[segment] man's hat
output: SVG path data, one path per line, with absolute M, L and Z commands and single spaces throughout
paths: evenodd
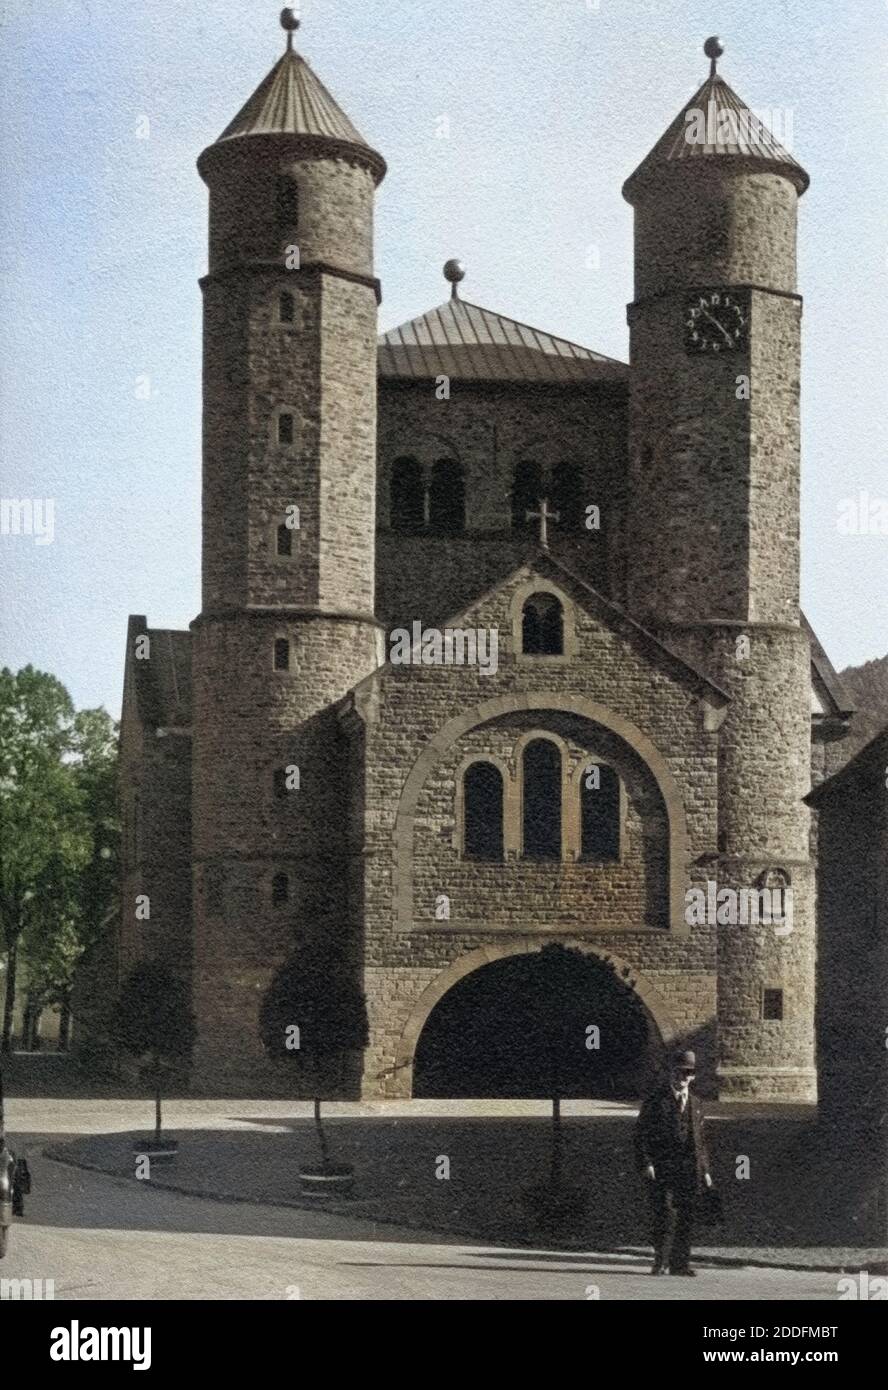
M 691 1072 L 696 1071 L 696 1057 L 694 1051 L 689 1050 L 679 1053 L 677 1053 L 674 1060 L 674 1065 L 677 1070 Z

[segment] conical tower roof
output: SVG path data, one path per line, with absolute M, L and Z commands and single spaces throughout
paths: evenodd
M 325 143 L 363 153 L 380 175 L 386 170 L 384 160 L 368 143 L 303 57 L 292 46 L 292 35 L 298 23 L 291 11 L 284 10 L 280 21 L 287 32 L 287 48 L 281 57 L 215 142 L 216 146 L 238 139 L 259 136 L 289 136 L 312 143 Z
M 685 105 L 624 185 L 623 194 L 630 203 L 639 186 L 662 169 L 675 166 L 689 170 L 719 168 L 731 161 L 746 168 L 757 168 L 782 174 L 794 183 L 799 193 L 804 192 L 810 182 L 807 173 L 764 124 L 716 71 L 716 57 L 722 47 L 710 48 L 717 40 L 707 40 L 706 51 L 712 59 L 710 75 Z

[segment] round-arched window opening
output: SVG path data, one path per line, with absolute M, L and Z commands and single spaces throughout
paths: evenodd
M 525 602 L 522 612 L 522 652 L 528 655 L 562 655 L 564 648 L 564 626 L 562 605 L 554 595 L 544 592 L 531 595 Z

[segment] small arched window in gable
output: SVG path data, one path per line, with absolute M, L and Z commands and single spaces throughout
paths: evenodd
M 548 739 L 534 739 L 524 750 L 522 767 L 523 839 L 523 857 L 543 861 L 559 861 L 561 857 L 562 833 L 562 810 L 561 806 L 562 778 L 561 754 L 559 748 Z
M 273 651 L 274 659 L 274 669 L 280 671 L 288 671 L 290 667 L 290 644 L 288 639 L 284 638 L 276 638 L 274 641 L 274 647 Z
M 289 898 L 289 878 L 287 874 L 283 872 L 279 872 L 274 875 L 272 879 L 272 905 L 276 907 L 286 904 Z
M 465 528 L 465 484 L 462 466 L 454 460 L 442 459 L 434 463 L 429 494 L 429 530 L 434 535 L 452 535 L 461 533 Z
M 287 175 L 279 175 L 276 184 L 275 212 L 277 225 L 279 229 L 288 233 L 294 233 L 298 230 L 299 216 L 299 188 L 295 179 Z
M 288 557 L 292 556 L 293 550 L 293 531 L 286 523 L 282 523 L 277 526 L 276 541 L 276 552 L 279 557 Z
M 464 854 L 467 859 L 498 861 L 503 859 L 503 780 L 499 769 L 490 762 L 475 762 L 466 770 L 463 781 L 464 837 Z
M 399 457 L 392 465 L 390 492 L 390 524 L 392 529 L 403 534 L 418 534 L 424 529 L 424 492 L 422 472 L 419 462 L 415 458 Z
M 537 510 L 543 492 L 542 469 L 538 462 L 525 460 L 518 463 L 515 474 L 511 500 L 512 510 L 512 530 L 528 533 L 532 532 L 536 523 L 527 519 L 527 512 Z
M 612 767 L 591 762 L 582 769 L 580 783 L 581 817 L 581 858 L 598 862 L 616 862 L 620 856 L 620 783 L 618 774 Z
M 522 612 L 522 653 L 532 655 L 563 655 L 564 626 L 562 605 L 553 594 L 541 592 L 532 595 L 525 601 Z
M 279 295 L 278 306 L 278 319 L 280 323 L 291 324 L 295 323 L 295 299 L 293 294 L 288 291 L 284 291 Z

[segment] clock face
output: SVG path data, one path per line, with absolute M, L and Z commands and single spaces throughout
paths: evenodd
M 748 296 L 741 291 L 718 290 L 700 290 L 687 297 L 685 307 L 685 348 L 690 353 L 716 353 L 729 352 L 745 348 L 748 341 L 749 307 Z

